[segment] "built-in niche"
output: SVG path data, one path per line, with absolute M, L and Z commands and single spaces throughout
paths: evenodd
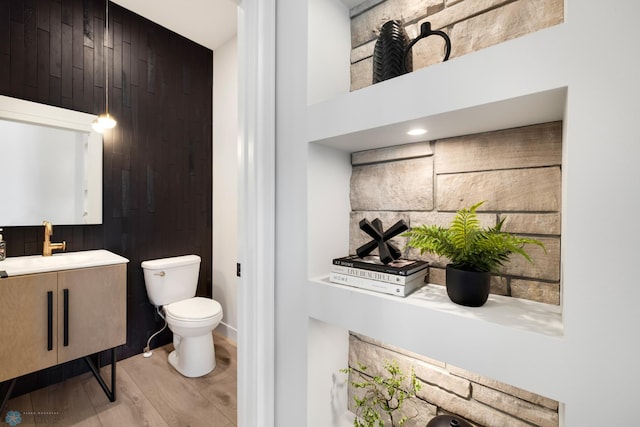
M 426 224 L 448 225 L 457 210 L 485 200 L 479 216 L 484 226 L 492 226 L 504 218 L 503 230 L 540 239 L 545 244 L 547 252 L 531 245 L 527 249 L 533 259 L 533 265 L 521 257 L 515 257 L 504 266 L 503 275 L 492 277 L 492 293 L 556 305 L 560 305 L 560 232 L 562 140 L 562 122 L 550 122 L 536 125 L 353 153 L 350 192 L 351 207 L 349 252 L 353 254 L 360 245 L 366 243 L 368 236 L 359 229 L 358 223 L 363 218 L 369 219 L 380 218 L 386 228 L 401 219 L 411 226 Z M 427 254 L 422 255 L 415 249 L 406 248 L 406 238 L 399 237 L 394 239 L 399 248 L 404 248 L 404 256 L 413 259 L 424 259 L 430 262 L 429 283 L 444 285 L 446 259 Z
M 384 343 L 366 336 L 350 332 L 349 337 L 349 367 L 358 371 L 361 364 L 367 367 L 366 371 L 360 371 L 356 376 L 362 375 L 364 378 L 378 376 L 385 378 L 390 375 L 384 369 L 384 363 L 395 361 L 405 375 L 414 372 L 421 386 L 415 397 L 406 401 L 394 418 L 398 419 L 403 415 L 408 417 L 405 427 L 424 426 L 435 416 L 445 414 L 453 414 L 481 427 L 525 427 L 529 426 L 554 427 L 559 426 L 559 402 L 555 400 L 488 378 L 455 366 L 396 347 Z M 354 396 L 362 397 L 362 390 L 349 386 L 348 394 L 349 408 L 354 411 Z
M 373 52 L 380 28 L 386 21 L 392 19 L 401 21 L 409 38 L 414 39 L 419 35 L 421 22 L 429 21 L 433 30 L 443 30 L 451 40 L 451 59 L 562 23 L 564 19 L 564 0 L 542 0 L 538 1 L 520 0 L 467 1 L 445 0 L 412 0 L 406 1 L 384 0 L 363 2 L 351 10 L 351 90 L 357 90 L 372 84 L 373 62 Z M 442 61 L 445 43 L 438 37 L 430 37 L 412 47 L 413 71 L 421 69 Z

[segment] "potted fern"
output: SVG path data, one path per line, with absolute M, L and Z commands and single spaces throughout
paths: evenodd
M 511 254 L 519 254 L 532 263 L 534 262 L 523 247 L 528 244 L 534 244 L 546 251 L 544 244 L 535 239 L 517 236 L 501 230 L 504 218 L 493 227 L 481 228 L 476 211 L 485 202 L 479 202 L 469 208 L 464 208 L 459 210 L 448 228 L 434 225 L 424 225 L 413 227 L 402 235 L 409 237 L 408 246 L 420 249 L 421 254 L 427 252 L 448 258 L 450 262 L 446 268 L 446 287 L 449 298 L 455 303 L 466 306 L 479 307 L 485 303 L 489 295 L 491 273 L 501 274 L 499 270 Z

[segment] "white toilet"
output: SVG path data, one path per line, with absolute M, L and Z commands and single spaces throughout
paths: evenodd
M 216 366 L 212 332 L 222 319 L 223 313 L 221 305 L 215 300 L 195 296 L 198 280 L 201 258 L 195 254 L 175 257 L 145 261 L 141 263 L 144 273 L 145 284 L 150 301 L 153 305 L 163 307 L 168 327 L 173 333 L 173 342 L 175 350 L 170 353 L 168 361 L 178 372 L 187 377 L 199 377 L 211 372 Z

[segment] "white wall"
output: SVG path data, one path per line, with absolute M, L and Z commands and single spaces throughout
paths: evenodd
M 640 344 L 637 338 L 640 315 L 637 305 L 640 295 L 636 271 L 640 230 L 632 225 L 634 214 L 640 205 L 638 195 L 640 144 L 636 122 L 640 104 L 640 81 L 637 76 L 640 62 L 637 46 L 640 30 L 635 21 L 640 11 L 640 3 L 632 0 L 621 0 L 603 9 L 595 0 L 566 0 L 565 22 L 559 30 L 548 30 L 545 35 L 559 34 L 562 38 L 533 48 L 531 58 L 559 55 L 557 64 L 558 75 L 549 77 L 568 89 L 563 161 L 562 258 L 563 313 L 564 335 L 553 348 L 554 364 L 540 379 L 552 377 L 542 385 L 530 380 L 532 390 L 550 390 L 549 396 L 565 402 L 564 427 L 610 425 L 637 420 L 637 385 L 640 380 Z M 307 256 L 308 251 L 307 216 L 308 197 L 307 180 L 308 151 L 305 143 L 307 136 L 307 34 L 308 2 L 297 0 L 279 0 L 277 6 L 277 37 L 276 242 L 276 307 L 275 426 L 301 426 L 308 417 L 308 375 L 315 367 L 306 365 L 308 358 L 307 340 L 319 332 L 308 328 Z M 457 80 L 463 87 L 442 87 L 451 91 L 451 96 L 437 98 L 463 107 L 471 92 L 477 92 L 482 85 L 489 86 L 497 98 L 522 84 L 533 89 L 554 87 L 533 74 L 538 64 L 528 64 L 519 49 L 509 62 L 498 55 L 495 59 L 504 66 L 497 75 L 503 76 L 512 68 L 519 71 L 496 82 L 492 67 L 469 67 L 469 81 Z M 492 336 L 469 337 L 471 348 L 486 348 L 485 352 L 471 353 L 476 359 L 502 359 L 505 355 L 494 355 L 503 349 L 518 354 L 512 342 L 496 334 Z M 526 366 L 514 358 L 507 364 L 491 366 L 496 378 L 508 381 L 518 371 L 529 369 L 534 377 L 537 366 Z M 517 49 L 540 37 L 533 34 L 506 43 L 501 47 L 489 49 L 482 55 L 488 59 L 509 49 Z M 461 335 L 461 323 L 439 325 L 446 336 Z M 615 23 L 610 36 L 594 37 L 594 31 Z M 532 353 L 548 359 L 550 350 L 541 344 Z M 458 64 L 473 63 L 478 54 L 457 58 Z M 372 95 L 384 90 L 376 88 L 365 92 Z M 429 329 L 417 324 L 417 330 Z
M 235 37 L 214 51 L 213 106 L 213 161 L 212 232 L 213 298 L 222 305 L 224 317 L 217 331 L 237 342 L 238 313 L 237 292 L 238 279 L 236 275 L 236 269 L 238 246 L 238 211 L 237 207 L 238 195 L 238 184 L 237 123 L 238 119 L 237 106 L 237 38 Z

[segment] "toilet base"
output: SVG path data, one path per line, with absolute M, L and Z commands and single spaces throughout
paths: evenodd
M 181 337 L 174 334 L 174 344 L 175 350 L 170 353 L 168 357 L 169 363 L 180 373 L 186 377 L 199 377 L 207 374 L 214 370 L 216 366 L 214 345 L 212 334 L 210 333 L 201 336 L 193 337 Z

